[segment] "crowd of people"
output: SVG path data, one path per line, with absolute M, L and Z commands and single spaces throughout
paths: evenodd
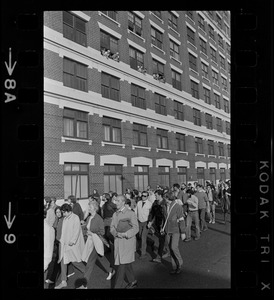
M 217 186 L 207 180 L 205 187 L 198 183 L 190 184 L 180 184 L 176 183 L 171 187 L 163 187 L 158 184 L 155 191 L 149 186 L 143 191 L 127 189 L 123 195 L 119 195 L 115 192 L 111 191 L 100 196 L 96 189 L 89 197 L 88 208 L 85 212 L 74 195 L 69 196 L 61 207 L 56 205 L 56 198 L 48 197 L 44 199 L 44 268 L 47 284 L 54 284 L 56 289 L 66 288 L 68 277 L 75 275 L 75 268 L 81 272 L 82 276 L 75 281 L 75 288 L 86 288 L 91 279 L 96 261 L 100 263 L 106 271 L 106 280 L 114 280 L 114 288 L 136 288 L 137 284 L 132 264 L 135 260 L 135 252 L 139 253 L 139 259 L 143 260 L 148 257 L 148 248 L 157 255 L 151 261 L 160 264 L 164 258 L 170 257 L 171 265 L 170 275 L 181 274 L 183 259 L 179 250 L 179 242 L 180 238 L 185 242 L 195 241 L 200 239 L 201 232 L 208 229 L 207 223 L 215 224 L 215 213 L 216 205 L 220 205 L 226 223 L 226 214 L 230 212 L 231 184 L 229 180 L 219 182 Z M 57 285 L 57 278 L 61 277 L 61 282 Z M 155 241 L 158 246 L 156 251 Z M 194 222 L 194 230 L 191 229 Z

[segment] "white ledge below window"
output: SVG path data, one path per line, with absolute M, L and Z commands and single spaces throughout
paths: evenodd
M 138 37 L 139 38 L 145 43 L 145 39 L 139 35 L 135 33 L 136 32 L 129 30 L 131 29 L 128 29 L 128 33 L 134 34 L 133 35 Z
M 216 155 L 208 155 L 208 157 L 212 157 L 216 158 Z
M 170 59 L 172 59 L 177 62 L 181 65 L 182 65 L 182 62 L 170 55 Z
M 151 43 L 151 47 L 153 47 L 157 49 L 163 53 L 165 56 L 165 51 L 155 45 Z
M 195 153 L 195 156 L 201 156 L 205 157 L 205 154 L 199 153 Z
M 218 158 L 222 159 L 226 159 L 226 157 L 224 156 L 219 156 Z
M 166 149 L 156 148 L 156 152 L 160 152 L 158 151 L 163 152 L 167 152 L 171 153 L 172 151 L 173 150 Z
M 66 137 L 62 136 L 61 139 L 62 142 L 71 141 L 82 142 L 89 143 L 87 144 L 92 145 L 92 140 L 84 139 L 74 138 L 70 137 Z
M 197 48 L 194 44 L 189 41 L 187 41 L 187 44 L 191 45 L 193 47 L 197 50 Z
M 170 29 L 180 37 L 180 33 L 175 30 L 175 29 L 170 26 L 168 26 L 168 29 Z
M 177 150 L 175 153 L 178 154 L 184 154 L 188 155 L 188 152 L 182 151 Z
M 125 144 L 115 143 L 103 141 L 101 143 L 102 146 L 109 145 L 118 146 L 124 148 L 125 148 Z
M 102 15 L 113 22 L 117 25 L 118 25 L 119 28 L 121 26 L 121 24 L 107 15 L 105 14 L 100 11 L 98 11 L 98 14 L 101 16 Z
M 146 150 L 151 151 L 151 147 L 140 146 L 136 145 L 132 145 L 132 148 L 133 150 L 138 149 L 142 149 Z

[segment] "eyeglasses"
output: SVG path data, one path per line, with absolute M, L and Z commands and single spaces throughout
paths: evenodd
M 146 195 L 142 195 L 142 197 L 149 197 Z

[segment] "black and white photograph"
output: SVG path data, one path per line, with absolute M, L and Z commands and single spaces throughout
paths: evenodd
M 65 11 L 47 10 L 43 12 L 44 126 L 44 289 L 231 289 L 231 283 L 231 136 L 230 132 L 231 114 L 231 38 L 230 11 Z

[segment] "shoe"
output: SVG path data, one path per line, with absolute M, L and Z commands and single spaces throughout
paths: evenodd
M 50 279 L 48 279 L 44 281 L 48 284 L 53 284 L 55 282 L 50 280 Z
M 205 228 L 201 231 L 207 231 L 208 229 L 209 228 Z
M 134 281 L 128 284 L 125 288 L 128 289 L 136 288 L 137 286 L 137 280 Z
M 209 223 L 212 223 L 212 220 L 210 220 Z
M 166 252 L 168 253 L 166 253 L 161 257 L 164 258 L 170 257 L 170 253 Z
M 69 274 L 68 273 L 67 278 L 68 278 L 76 274 L 74 273 L 76 272 L 73 272 Z
M 214 221 L 213 219 L 212 224 L 215 224 L 215 220 Z
M 196 241 L 200 239 L 200 237 L 195 237 L 194 240 L 196 240 Z
M 176 274 L 180 274 L 182 272 L 182 268 L 180 267 L 176 269 Z
M 66 281 L 62 281 L 58 286 L 55 286 L 55 289 L 60 289 L 66 287 L 67 287 L 67 282 Z
M 169 272 L 169 274 L 174 275 L 176 274 L 177 270 L 178 269 L 173 269 L 173 270 Z
M 159 257 L 157 257 L 152 260 L 154 262 L 161 263 L 161 258 Z
M 105 279 L 107 280 L 111 280 L 114 275 L 115 275 L 116 271 L 114 269 L 111 273 L 110 271 L 109 274 L 107 278 Z
M 184 242 L 188 242 L 191 241 L 191 238 L 188 238 L 184 240 Z

